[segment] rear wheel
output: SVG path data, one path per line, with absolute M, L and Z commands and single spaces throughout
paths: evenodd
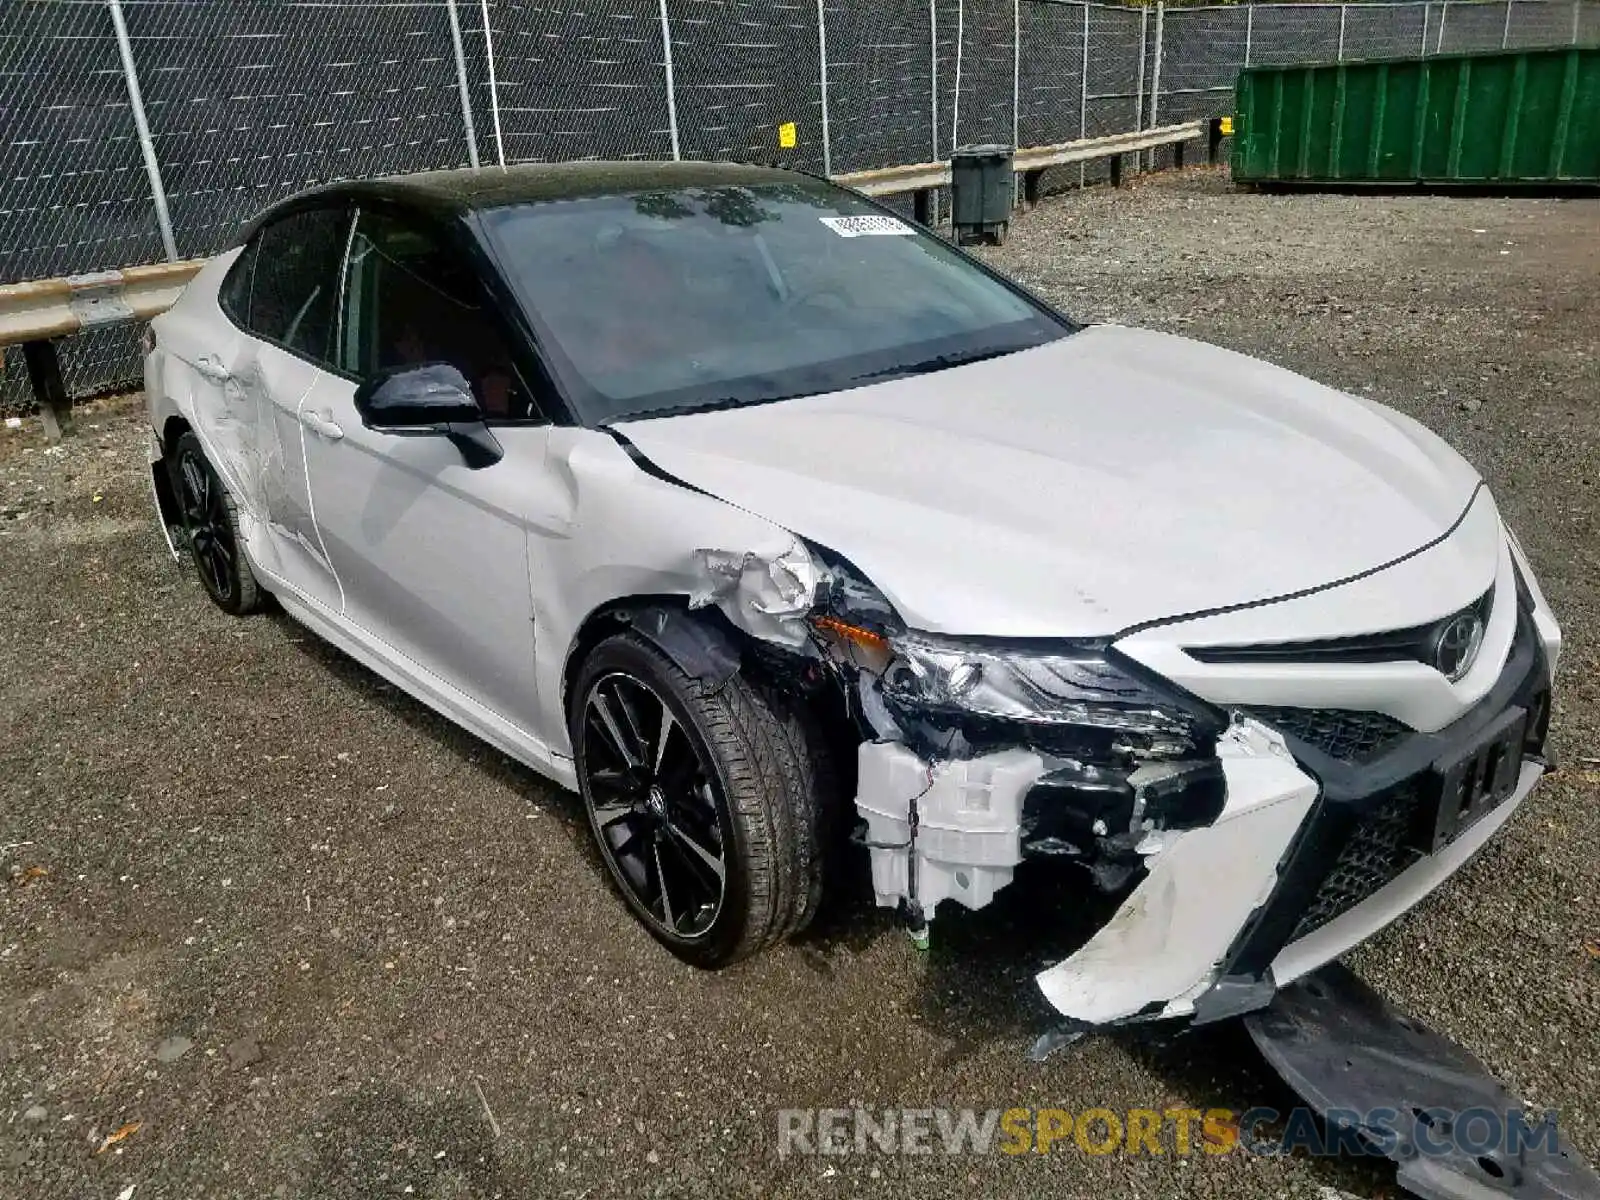
M 737 675 L 712 693 L 641 637 L 622 633 L 600 644 L 585 663 L 570 698 L 569 717 L 580 789 L 601 856 L 628 906 L 656 938 L 685 960 L 702 967 L 726 966 L 803 927 L 815 912 L 821 877 L 816 830 L 819 778 L 801 726 L 784 701 Z
M 195 433 L 185 432 L 172 450 L 169 462 L 185 540 L 205 592 L 217 606 L 232 615 L 244 615 L 260 605 L 260 588 L 243 553 L 236 505 L 207 458 Z

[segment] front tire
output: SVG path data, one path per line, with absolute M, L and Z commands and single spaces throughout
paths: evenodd
M 600 643 L 585 662 L 569 699 L 569 722 L 580 789 L 600 854 L 628 906 L 654 937 L 687 962 L 710 969 L 731 964 L 802 928 L 813 916 L 822 887 L 816 816 L 826 775 L 818 770 L 802 722 L 785 701 L 736 674 L 713 693 L 636 633 L 622 633 Z
M 220 609 L 232 615 L 244 615 L 257 609 L 262 601 L 260 589 L 244 552 L 237 509 L 234 500 L 207 459 L 198 437 L 192 432 L 184 432 L 173 448 L 169 461 L 174 492 L 178 505 L 184 539 L 205 592 Z

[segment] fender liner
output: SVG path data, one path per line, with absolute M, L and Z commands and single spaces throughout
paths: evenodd
M 665 606 L 651 606 L 627 612 L 626 618 L 630 626 L 647 638 L 683 670 L 714 692 L 719 691 L 740 669 L 742 658 L 739 646 L 733 639 L 710 623 L 696 618 L 681 610 Z

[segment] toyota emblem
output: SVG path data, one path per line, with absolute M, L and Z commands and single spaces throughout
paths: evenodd
M 1485 625 L 1476 613 L 1466 612 L 1457 615 L 1443 623 L 1433 638 L 1433 666 L 1453 682 L 1460 680 L 1470 669 L 1481 645 Z

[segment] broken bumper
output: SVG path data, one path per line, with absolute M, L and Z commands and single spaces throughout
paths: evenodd
M 1161 1017 L 1188 1017 L 1200 1023 L 1261 1009 L 1281 987 L 1338 957 L 1413 906 L 1468 860 L 1502 826 L 1544 773 L 1543 739 L 1549 711 L 1550 657 L 1533 610 L 1519 612 L 1517 635 L 1499 681 L 1477 705 L 1441 732 L 1409 734 L 1371 760 L 1347 761 L 1240 712 L 1216 743 L 1226 783 L 1226 802 L 1218 819 L 1201 827 L 1150 832 L 1137 846 L 1145 874 L 1110 920 L 1079 951 L 1036 977 L 1050 1004 L 1075 1023 L 1101 1025 Z M 1008 881 L 1019 859 L 1023 801 L 1047 770 L 1041 755 L 1022 749 L 932 765 L 898 743 L 869 743 L 860 747 L 858 812 L 867 820 L 875 889 L 880 905 L 915 896 L 927 914 L 945 897 L 979 909 Z M 1464 763 L 1475 777 L 1498 771 L 1491 793 L 1461 784 Z

